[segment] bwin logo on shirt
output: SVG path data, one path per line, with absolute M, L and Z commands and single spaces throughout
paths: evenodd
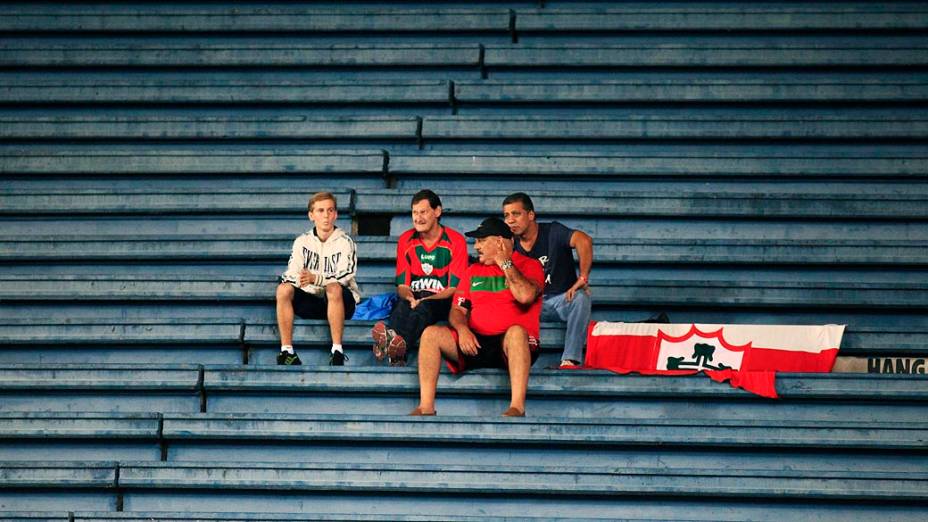
M 444 290 L 444 287 L 440 280 L 434 279 L 419 279 L 412 282 L 410 288 L 414 291 L 421 291 L 425 290 L 440 291 Z

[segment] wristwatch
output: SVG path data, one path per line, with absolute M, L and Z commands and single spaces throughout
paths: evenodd
M 509 269 L 513 267 L 513 263 L 511 259 L 509 259 L 500 264 L 500 268 L 504 271 Z

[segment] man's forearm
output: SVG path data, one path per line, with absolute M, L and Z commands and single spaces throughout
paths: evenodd
M 580 274 L 588 283 L 593 260 L 593 245 L 592 238 L 588 235 L 582 232 L 577 231 L 574 237 L 573 246 L 576 250 L 579 264 Z
M 531 304 L 537 297 L 540 290 L 534 283 L 521 274 L 514 265 L 503 271 L 509 288 L 514 298 L 521 304 Z
M 464 328 L 469 330 L 467 314 L 459 308 L 455 306 L 453 306 L 450 311 L 448 321 L 451 327 L 459 331 Z

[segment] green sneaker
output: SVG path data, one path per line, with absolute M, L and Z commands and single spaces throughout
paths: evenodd
M 295 352 L 291 354 L 287 352 L 281 351 L 277 357 L 277 364 L 290 366 L 295 365 L 302 365 L 301 361 L 299 357 Z

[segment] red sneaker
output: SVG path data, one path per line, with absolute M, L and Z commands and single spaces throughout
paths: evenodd
M 371 335 L 374 341 L 373 352 L 378 361 L 383 360 L 386 354 L 387 347 L 389 342 L 386 324 L 382 321 L 378 321 L 373 327 L 371 331 Z

